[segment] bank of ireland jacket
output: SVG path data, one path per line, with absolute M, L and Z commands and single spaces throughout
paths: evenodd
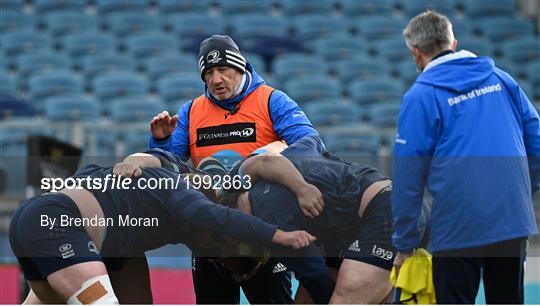
M 461 51 L 438 58 L 432 61 L 404 96 L 399 114 L 394 153 L 392 207 L 394 230 L 393 243 L 400 252 L 409 252 L 419 245 L 421 229 L 417 222 L 425 186 L 433 197 L 430 241 L 432 251 L 457 249 L 484 245 L 537 233 L 531 194 L 539 188 L 540 125 L 538 113 L 516 82 L 505 72 L 495 67 L 492 58 L 478 57 L 468 51 Z
M 269 101 L 269 110 L 274 129 L 279 137 L 286 142 L 290 144 L 308 135 L 314 135 L 318 137 L 318 132 L 314 129 L 302 110 L 299 107 L 296 102 L 283 92 L 278 90 L 274 90 L 271 95 Z M 151 136 L 149 140 L 149 147 L 164 149 L 182 157 L 185 161 L 190 156 L 189 139 L 189 115 L 191 106 L 193 99 L 181 106 L 178 112 L 179 118 L 177 127 L 170 137 L 162 141 L 158 141 Z M 231 110 L 248 95 L 260 86 L 266 83 L 254 70 L 249 63 L 247 66 L 247 78 L 245 86 L 240 95 L 225 101 L 220 101 L 214 98 L 205 87 L 205 94 L 211 101 L 224 109 Z

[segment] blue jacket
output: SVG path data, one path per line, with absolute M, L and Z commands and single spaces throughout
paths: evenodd
M 310 122 L 303 112 L 296 103 L 282 91 L 276 90 L 271 94 L 269 102 L 270 114 L 274 129 L 280 138 L 291 144 L 304 137 L 310 135 L 315 135 L 320 140 L 318 132 L 312 126 Z M 163 149 L 172 152 L 186 160 L 190 157 L 189 138 L 189 113 L 193 99 L 181 106 L 178 112 L 179 116 L 177 127 L 170 137 L 162 141 L 158 141 L 151 136 L 149 140 L 149 147 Z M 265 82 L 254 70 L 249 63 L 247 66 L 247 78 L 245 87 L 240 95 L 225 101 L 220 101 L 214 98 L 205 87 L 205 95 L 214 103 L 225 109 L 231 110 L 245 97 Z
M 421 229 L 418 222 L 425 185 L 433 197 L 431 228 L 431 250 L 436 251 L 473 247 L 526 236 L 537 233 L 531 194 L 539 188 L 540 124 L 538 113 L 516 82 L 505 72 L 495 67 L 492 58 L 478 57 L 468 51 L 461 51 L 432 61 L 404 96 L 399 114 L 394 156 L 392 207 L 394 230 L 393 242 L 398 251 L 409 252 L 419 245 Z

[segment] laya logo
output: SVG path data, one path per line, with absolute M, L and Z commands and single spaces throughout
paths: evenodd
M 386 250 L 377 246 L 378 245 L 374 245 L 374 246 L 371 253 L 374 256 L 381 258 L 385 260 L 391 260 L 393 257 L 393 252 L 391 251 Z
M 236 143 L 251 142 L 256 142 L 256 128 L 255 123 L 236 123 L 234 124 L 228 124 L 197 129 L 197 138 L 196 145 L 199 147 Z
M 75 255 L 73 250 L 71 244 L 67 243 L 62 245 L 58 248 L 61 253 L 62 258 L 65 259 L 69 258 Z
M 208 53 L 206 57 L 207 62 L 210 63 L 214 64 L 220 62 L 221 60 L 220 56 L 220 52 L 217 50 L 213 50 Z

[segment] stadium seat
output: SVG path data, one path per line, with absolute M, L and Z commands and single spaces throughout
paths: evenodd
M 284 16 L 312 15 L 313 14 L 323 14 L 330 15 L 334 10 L 334 4 L 330 1 L 319 1 L 301 0 L 296 1 L 281 1 L 281 7 Z
M 37 51 L 50 49 L 52 43 L 49 37 L 45 35 L 36 33 L 30 29 L 26 31 L 18 31 L 6 33 L 1 35 L 0 40 L 0 45 L 1 45 L 5 55 L 8 57 L 12 57 L 22 55 L 20 54 L 32 53 Z
M 2 5 L 2 9 L 0 12 L 0 33 L 2 34 L 10 32 L 20 31 L 24 32 L 25 31 L 32 31 L 35 26 L 35 21 L 32 15 L 26 14 L 18 11 L 14 11 L 4 10 L 4 7 Z
M 212 6 L 213 0 L 184 0 L 180 1 L 162 0 L 157 0 L 157 4 L 159 9 L 159 14 L 165 15 L 174 13 L 195 12 L 201 12 L 208 11 Z
M 540 84 L 540 62 L 536 61 L 538 62 L 527 64 L 527 78 L 529 81 L 533 86 L 533 87 L 537 89 L 537 92 L 539 92 Z
M 94 79 L 93 84 L 94 93 L 101 102 L 106 102 L 112 99 L 132 95 L 146 95 L 149 90 L 149 85 L 145 77 L 129 72 L 115 72 L 98 76 Z M 105 103 L 104 107 L 107 111 L 109 103 Z
M 324 136 L 326 148 L 329 152 L 340 156 L 345 155 L 346 157 L 350 157 L 354 154 L 356 158 L 372 160 L 377 157 L 380 147 L 379 139 L 373 131 L 369 129 L 354 127 L 356 128 L 346 128 L 338 126 L 330 129 L 323 134 Z M 367 164 L 374 166 L 376 165 L 372 162 L 364 162 Z
M 459 41 L 462 37 L 466 36 L 468 37 L 474 34 L 475 30 L 475 24 L 467 19 L 461 19 L 463 20 L 459 20 L 459 22 L 451 20 L 452 24 L 452 28 L 455 38 Z
M 533 37 L 525 37 L 510 41 L 505 42 L 501 49 L 502 56 L 510 60 L 515 63 L 538 63 L 540 60 L 540 38 L 532 36 Z
M 68 70 L 70 67 L 70 63 L 67 57 L 47 50 L 39 52 L 30 54 L 26 54 L 22 55 L 18 58 L 18 65 L 17 63 L 19 77 L 23 77 L 24 78 L 36 72 L 40 71 L 44 71 L 52 69 L 61 69 Z
M 265 72 L 267 69 L 266 70 L 266 65 L 264 59 L 258 54 L 250 52 L 242 52 L 243 55 L 247 62 L 252 65 L 253 69 L 259 73 L 261 74 Z
M 67 35 L 63 38 L 61 44 L 66 53 L 79 65 L 83 57 L 90 55 L 97 55 L 112 52 L 116 50 L 114 39 L 110 36 L 102 33 L 94 32 L 87 33 L 79 33 Z
M 239 15 L 233 16 L 230 23 L 234 38 L 240 41 L 244 39 L 265 36 L 287 38 L 289 35 L 288 21 L 283 18 L 273 17 L 261 14 L 247 14 L 243 15 Z
M 159 29 L 158 19 L 154 16 L 150 15 L 145 12 L 139 12 L 122 11 L 109 14 L 106 19 L 105 24 L 117 37 L 124 37 L 139 34 L 145 32 L 158 31 Z
M 124 153 L 127 154 L 131 154 L 137 152 L 143 152 L 148 150 L 148 145 L 149 131 L 128 131 L 125 137 L 126 149 Z
M 97 10 L 100 15 L 107 15 L 111 13 L 118 12 L 128 11 L 137 12 L 142 12 L 146 11 L 148 4 L 148 0 L 117 0 L 113 1 L 109 0 L 96 0 Z
M 8 10 L 11 11 L 22 11 L 22 10 L 24 6 L 24 0 L 2 0 L 1 3 L 1 7 L 2 11 Z
M 9 95 L 13 96 L 16 95 L 17 91 L 17 86 L 15 78 L 12 76 L 6 71 L 2 70 L 0 70 L 0 94 L 3 95 Z
M 419 74 L 416 66 L 413 60 L 405 61 L 401 63 L 397 64 L 391 68 L 392 74 L 398 76 L 405 88 L 409 88 L 415 81 Z
M 458 50 L 466 50 L 470 51 L 479 56 L 493 56 L 494 51 L 494 47 L 490 40 L 482 37 L 478 37 L 470 35 L 464 35 L 456 38 L 458 42 L 457 47 Z
M 143 68 L 150 80 L 154 83 L 163 77 L 172 74 L 198 74 L 197 59 L 190 54 L 167 53 L 167 54 L 150 58 L 143 64 Z
M 271 63 L 275 57 L 283 54 L 299 52 L 304 52 L 304 48 L 299 40 L 287 37 L 282 37 L 263 36 L 257 37 L 241 40 L 242 50 L 258 54 L 267 62 L 265 63 Z
M 374 49 L 376 54 L 380 59 L 381 61 L 393 63 L 407 60 L 411 60 L 411 53 L 409 49 L 406 44 L 405 40 L 401 37 L 395 37 L 397 38 L 381 40 L 374 43 Z
M 315 53 L 321 57 L 324 61 L 333 62 L 341 60 L 349 59 L 353 58 L 367 54 L 366 44 L 362 43 L 360 37 L 349 36 L 347 37 L 341 36 L 343 37 L 336 37 L 322 38 L 314 41 L 313 46 Z
M 163 21 L 163 25 L 181 38 L 190 39 L 188 38 L 199 37 L 204 38 L 217 33 L 224 33 L 227 25 L 223 19 L 211 17 L 203 11 L 196 13 L 175 13 L 164 16 Z
M 534 36 L 534 24 L 528 20 L 519 18 L 513 18 L 499 17 L 497 18 L 488 18 L 478 22 L 477 28 L 482 34 L 484 36 L 495 43 L 503 42 L 509 40 L 530 36 Z
M 410 17 L 415 16 L 426 10 L 434 10 L 445 15 L 451 19 L 455 16 L 455 12 L 457 4 L 455 0 L 408 0 L 402 2 L 402 6 L 403 12 L 406 17 Z
M 400 18 L 390 18 L 382 16 L 371 16 L 367 17 L 361 18 L 352 25 L 361 36 L 369 41 L 378 40 L 387 38 L 392 37 L 400 37 L 403 30 L 407 24 L 407 20 Z
M 98 29 L 98 25 L 97 21 L 94 16 L 81 12 L 68 11 L 66 12 L 62 11 L 60 12 L 54 12 L 48 13 L 45 17 L 45 26 L 52 35 L 56 36 L 60 36 L 77 33 L 97 31 Z
M 231 16 L 241 14 L 245 14 L 265 12 L 271 11 L 272 7 L 272 2 L 269 0 L 222 0 L 217 2 L 221 9 L 221 14 L 224 16 Z
M 338 18 L 322 15 L 305 15 L 293 19 L 291 23 L 292 28 L 299 40 L 307 41 L 324 37 L 330 37 L 338 33 L 348 32 L 350 27 L 349 23 L 346 19 Z
M 370 116 L 370 121 L 372 125 L 378 128 L 388 128 L 397 126 L 397 121 L 400 108 L 400 103 L 377 103 L 370 106 L 369 110 Z
M 394 9 L 394 3 L 391 1 L 342 1 L 342 11 L 345 16 L 350 17 L 366 16 L 381 15 L 391 15 Z
M 101 54 L 88 56 L 83 59 L 82 64 L 82 70 L 87 80 L 87 82 L 92 80 L 95 76 L 100 75 L 105 73 L 120 72 L 136 72 L 136 66 L 132 59 L 128 57 L 118 54 L 111 53 L 109 54 Z
M 354 81 L 347 87 L 352 100 L 360 105 L 369 105 L 386 102 L 392 102 L 398 105 L 404 91 L 403 87 L 398 83 L 387 79 L 385 82 L 384 79 L 372 80 L 366 79 L 368 80 L 362 80 Z
M 79 94 L 83 92 L 83 80 L 79 75 L 75 74 L 69 70 L 49 70 L 44 72 L 33 75 L 29 80 L 30 95 L 35 100 L 40 100 L 52 96 L 57 96 L 69 94 Z M 38 104 L 36 106 L 38 110 L 41 110 L 42 105 Z
M 150 99 L 145 96 L 128 96 L 111 100 L 111 120 L 118 123 L 125 122 L 134 122 L 141 121 L 148 122 L 157 114 L 161 112 L 165 109 L 165 105 L 157 100 Z
M 17 117 L 31 117 L 35 115 L 35 111 L 32 105 L 26 101 L 18 98 L 13 95 L 5 95 L 0 93 L 0 120 L 4 120 L 8 118 Z
M 341 101 L 342 88 L 338 82 L 331 80 L 324 76 L 320 75 L 316 75 L 304 78 L 299 78 L 290 80 L 284 84 L 284 91 L 298 103 L 304 103 L 308 101 L 322 99 L 335 99 L 336 102 Z
M 128 53 L 132 55 L 136 59 L 143 59 L 152 56 L 156 56 L 170 52 L 178 52 L 180 49 L 178 40 L 170 36 L 156 32 L 154 33 L 148 33 L 136 35 L 132 36 L 127 39 L 126 45 Z
M 92 98 L 87 97 L 83 95 L 65 95 L 67 96 L 50 97 L 45 102 L 45 118 L 52 122 L 63 121 L 83 121 L 94 122 L 100 118 L 101 114 L 100 104 Z
M 87 1 L 85 0 L 34 0 L 34 9 L 37 14 L 44 14 L 53 11 L 84 11 Z
M 277 81 L 281 83 L 285 82 L 291 79 L 306 77 L 313 76 L 311 75 L 323 76 L 328 72 L 328 68 L 322 60 L 316 56 L 299 53 L 293 53 L 291 54 L 285 54 L 277 58 L 273 61 L 272 68 L 273 73 Z
M 360 120 L 360 109 L 355 105 L 340 103 L 337 99 L 335 103 L 317 103 L 313 102 L 305 105 L 304 110 L 311 123 L 317 128 L 333 126 L 358 124 Z
M 355 80 L 376 78 L 380 76 L 390 77 L 390 71 L 389 64 L 382 60 L 376 61 L 368 56 L 363 57 L 357 57 L 350 59 L 344 60 L 337 62 L 335 66 L 337 75 L 339 80 L 344 84 L 348 84 L 350 81 Z
M 157 84 L 157 92 L 161 99 L 166 103 L 174 103 L 178 106 L 189 99 L 193 99 L 201 95 L 204 91 L 204 84 L 199 75 L 196 74 L 186 75 L 172 75 L 166 76 L 159 80 Z
M 477 18 L 489 18 L 495 16 L 501 16 L 514 17 L 517 11 L 516 4 L 517 1 L 513 0 L 499 0 L 495 1 L 463 1 L 464 10 L 467 17 L 472 19 Z

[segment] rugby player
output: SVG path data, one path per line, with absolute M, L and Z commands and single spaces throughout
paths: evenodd
M 96 303 L 115 304 L 119 302 L 108 274 L 108 270 L 118 270 L 126 263 L 126 259 L 167 244 L 184 243 L 190 247 L 196 248 L 201 244 L 200 237 L 204 237 L 208 231 L 232 237 L 241 241 L 252 241 L 264 244 L 270 242 L 299 249 L 310 244 L 316 238 L 303 231 L 285 232 L 253 216 L 211 202 L 199 191 L 188 188 L 182 179 L 175 188 L 159 189 L 138 188 L 137 181 L 143 179 L 177 178 L 177 174 L 162 168 L 149 168 L 140 170 L 139 176 L 126 188 L 94 189 L 87 185 L 80 189 L 64 189 L 57 193 L 49 193 L 33 197 L 23 202 L 10 221 L 10 243 L 32 290 L 25 303 L 54 303 L 87 304 Z M 71 178 L 104 179 L 112 174 L 112 167 L 103 167 L 96 165 L 88 165 L 79 169 Z M 123 216 L 135 219 L 148 218 L 158 220 L 158 225 L 151 227 L 110 225 L 108 220 L 120 220 Z M 104 221 L 95 226 L 83 222 L 93 218 Z M 219 242 L 204 241 L 201 245 L 219 245 Z M 63 225 L 60 220 L 82 220 Z M 127 280 L 126 276 L 117 278 Z M 129 287 L 123 291 L 129 292 Z

